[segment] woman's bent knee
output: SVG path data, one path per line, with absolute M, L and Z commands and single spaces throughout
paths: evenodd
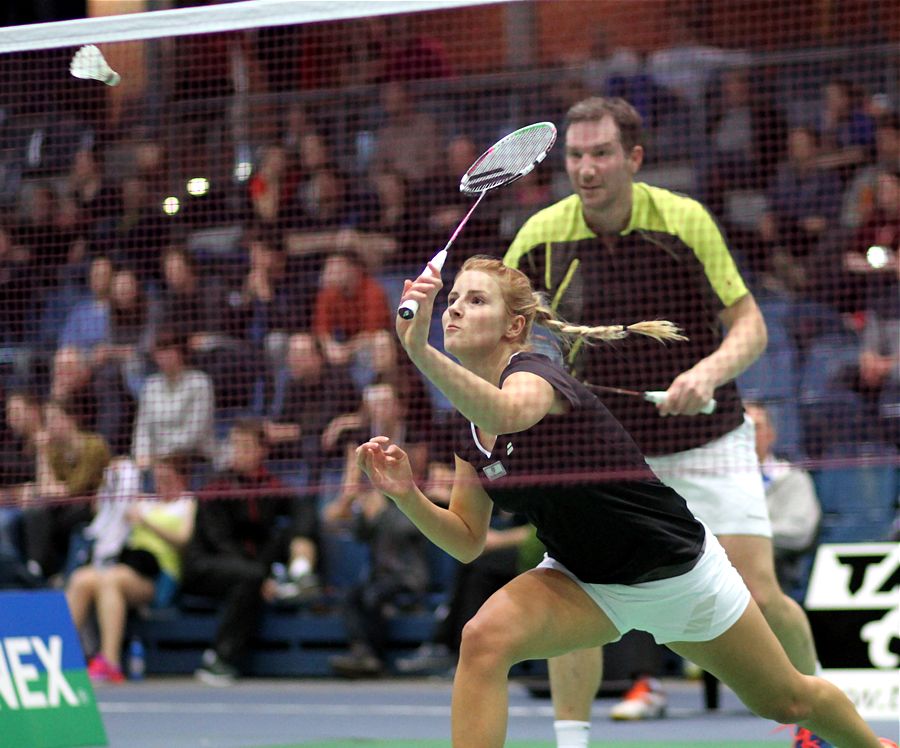
M 478 659 L 486 663 L 499 666 L 502 662 L 508 667 L 512 665 L 512 643 L 509 636 L 502 627 L 489 620 L 485 620 L 476 615 L 465 624 L 461 635 L 460 656 L 469 660 Z

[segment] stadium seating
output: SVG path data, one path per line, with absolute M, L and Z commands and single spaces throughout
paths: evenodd
M 850 442 L 831 445 L 824 453 L 825 458 L 835 464 L 815 471 L 813 476 L 823 513 L 819 542 L 850 542 L 881 539 L 886 537 L 898 506 L 898 490 L 900 486 L 900 470 L 896 467 L 897 449 L 891 444 Z

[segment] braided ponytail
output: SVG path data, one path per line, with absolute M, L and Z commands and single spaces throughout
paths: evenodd
M 533 291 L 530 281 L 521 271 L 506 266 L 498 259 L 483 255 L 477 255 L 466 259 L 459 272 L 472 271 L 484 272 L 494 277 L 500 287 L 508 314 L 523 316 L 526 322 L 522 330 L 520 342 L 526 344 L 530 341 L 532 327 L 536 323 L 543 326 L 555 333 L 568 348 L 580 340 L 589 343 L 622 339 L 630 334 L 644 335 L 660 342 L 688 340 L 676 325 L 666 320 L 643 321 L 628 325 L 588 326 L 571 324 L 562 319 L 551 309 L 542 295 Z
M 675 324 L 666 320 L 643 321 L 629 325 L 589 326 L 572 324 L 560 319 L 554 311 L 541 304 L 536 309 L 536 322 L 554 332 L 570 346 L 577 340 L 583 340 L 588 343 L 603 341 L 619 340 L 631 334 L 637 334 L 650 337 L 660 342 L 683 341 L 688 339 Z

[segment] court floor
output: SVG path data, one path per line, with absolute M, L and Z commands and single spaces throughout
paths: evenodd
M 224 689 L 206 687 L 189 678 L 149 678 L 142 682 L 116 686 L 100 686 L 95 690 L 111 748 L 363 748 L 449 748 L 450 681 L 440 679 L 407 679 L 349 682 L 323 679 L 297 680 L 246 680 Z M 790 743 L 787 731 L 776 732 L 777 724 L 752 716 L 726 688 L 719 711 L 705 712 L 700 684 L 678 680 L 666 683 L 670 705 L 667 719 L 633 723 L 616 723 L 607 718 L 614 700 L 600 698 L 595 702 L 592 746 L 607 748 L 684 748 L 707 745 L 719 748 L 757 748 Z M 535 698 L 521 684 L 513 683 L 510 690 L 509 748 L 552 748 L 552 711 L 549 699 Z M 898 724 L 887 722 L 872 723 L 878 734 L 898 740 Z

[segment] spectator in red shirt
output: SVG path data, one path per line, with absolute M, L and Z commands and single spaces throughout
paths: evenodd
M 354 354 L 363 347 L 372 333 L 391 328 L 391 317 L 386 292 L 376 279 L 369 274 L 361 257 L 351 252 L 334 252 L 326 259 L 320 278 L 319 290 L 316 298 L 313 320 L 313 331 L 322 344 L 326 359 L 331 365 L 344 365 L 351 361 Z

